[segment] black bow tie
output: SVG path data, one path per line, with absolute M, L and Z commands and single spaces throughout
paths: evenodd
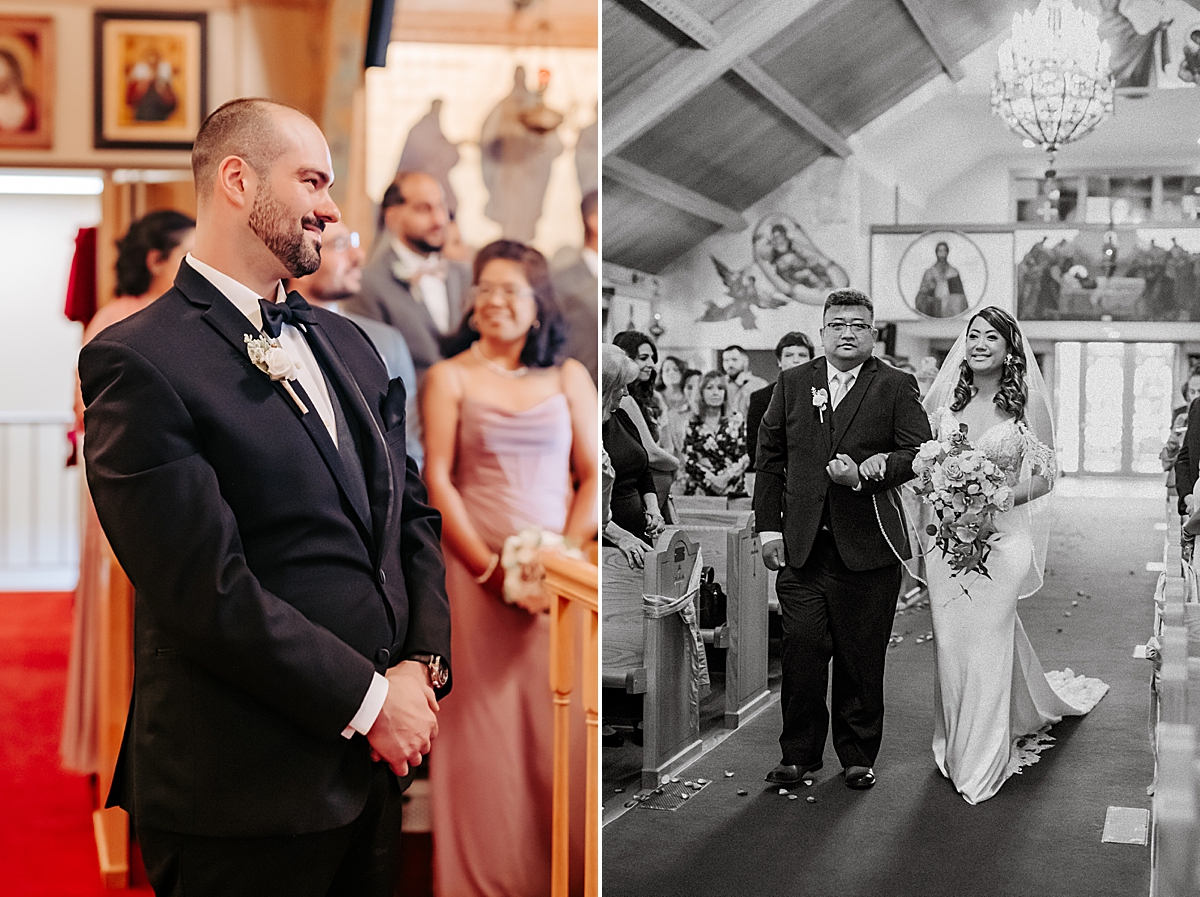
M 298 292 L 293 291 L 288 293 L 284 303 L 273 302 L 260 298 L 259 303 L 262 311 L 263 329 L 271 338 L 278 338 L 284 323 L 295 325 L 299 322 L 314 323 L 315 317 L 312 308 Z

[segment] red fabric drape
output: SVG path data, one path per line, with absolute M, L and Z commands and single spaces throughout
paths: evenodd
M 97 250 L 97 228 L 93 227 L 80 228 L 75 240 L 76 246 L 74 257 L 72 262 L 64 312 L 69 320 L 81 322 L 85 325 L 90 321 L 97 311 L 97 281 L 96 272 Z

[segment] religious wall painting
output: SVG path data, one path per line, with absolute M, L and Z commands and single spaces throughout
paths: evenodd
M 1167 322 L 1200 321 L 1200 228 L 1106 228 L 1102 226 L 1077 229 L 1020 230 L 1015 233 L 1016 297 L 1018 317 L 1023 320 L 1066 320 Z
M 1148 88 L 1169 88 L 1190 87 L 1200 83 L 1200 10 L 1186 0 L 1094 0 L 1094 9 L 1099 19 L 1099 37 L 1108 42 L 1110 50 L 1110 67 L 1117 89 L 1128 95 L 1144 94 Z
M 879 226 L 872 228 L 870 247 L 870 294 L 874 303 L 876 321 L 944 321 L 954 326 L 982 306 L 994 305 L 1010 311 L 1013 303 L 1013 235 L 1011 230 L 988 230 L 977 228 Z
M 969 235 L 957 231 L 937 230 L 918 235 L 904 250 L 896 269 L 897 287 L 906 305 L 923 317 L 940 319 L 960 317 L 977 306 L 986 292 L 989 271 L 987 259 L 979 246 Z
M 22 16 L 0 16 L 0 149 L 51 149 L 53 141 L 54 51 L 53 20 L 49 18 Z
M 796 221 L 785 215 L 768 215 L 761 219 L 753 231 L 751 241 L 751 261 L 737 270 L 715 256 L 710 256 L 726 293 L 720 301 L 709 300 L 698 322 L 738 320 L 743 330 L 757 330 L 756 309 L 775 309 L 794 303 L 820 307 L 831 290 L 850 285 L 845 268 L 821 252 Z
M 98 148 L 189 149 L 207 112 L 207 16 L 203 13 L 142 13 L 109 11 L 95 13 L 94 27 L 95 78 L 94 91 L 94 145 Z

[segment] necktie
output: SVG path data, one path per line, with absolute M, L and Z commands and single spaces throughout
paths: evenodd
M 852 379 L 851 373 L 839 373 L 834 376 L 834 382 L 833 393 L 831 401 L 832 407 L 836 409 L 849 390 Z
M 263 322 L 263 329 L 271 338 L 278 338 L 285 323 L 294 325 L 298 322 L 313 323 L 315 318 L 312 308 L 298 292 L 292 291 L 287 294 L 285 302 L 281 303 L 259 299 Z

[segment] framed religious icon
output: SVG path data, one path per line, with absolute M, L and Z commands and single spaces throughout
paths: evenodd
M 971 236 L 957 231 L 929 231 L 913 239 L 904 252 L 897 267 L 897 277 L 900 294 L 907 305 L 924 317 L 937 318 L 959 317 L 976 305 L 986 291 L 988 276 L 987 259 Z
M 12 16 L 0 16 L 0 149 L 33 148 L 48 149 L 52 147 L 53 131 L 54 64 L 53 20 L 46 17 Z
M 207 112 L 207 16 L 203 13 L 154 13 L 98 11 L 94 19 L 94 144 L 96 148 L 158 149 L 189 149 Z

